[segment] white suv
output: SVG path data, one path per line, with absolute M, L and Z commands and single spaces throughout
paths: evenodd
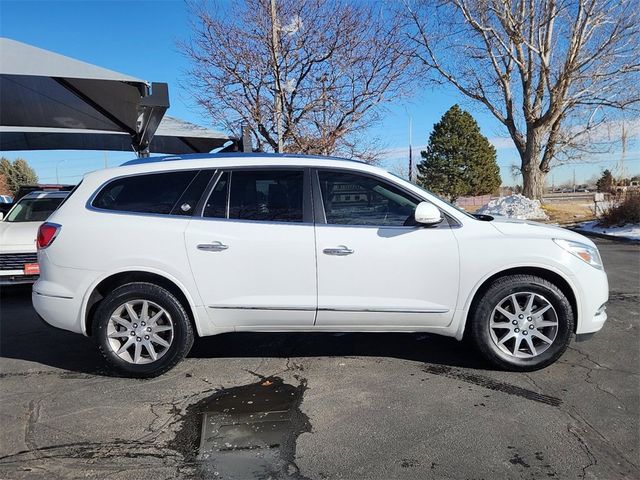
M 89 173 L 69 198 L 40 229 L 38 240 L 41 275 L 33 290 L 33 304 L 40 315 L 53 326 L 94 337 L 107 362 L 132 376 L 150 377 L 168 370 L 188 353 L 195 335 L 204 336 L 236 331 L 429 332 L 462 339 L 466 335 L 495 366 L 513 370 L 534 370 L 552 363 L 565 351 L 574 332 L 580 336 L 600 330 L 606 319 L 605 304 L 608 299 L 608 283 L 597 248 L 589 239 L 567 230 L 523 221 L 500 221 L 486 216 L 472 217 L 417 186 L 364 163 L 329 158 L 262 154 L 224 154 L 135 160 L 120 167 Z

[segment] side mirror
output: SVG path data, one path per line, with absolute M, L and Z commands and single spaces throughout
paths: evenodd
M 416 222 L 423 225 L 435 225 L 441 223 L 443 220 L 439 209 L 434 205 L 428 202 L 423 201 L 417 205 L 416 209 L 414 214 Z

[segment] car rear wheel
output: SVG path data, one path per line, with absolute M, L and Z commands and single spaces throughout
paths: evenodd
M 101 352 L 108 363 L 127 376 L 142 378 L 156 377 L 174 367 L 189 351 L 193 343 L 193 331 L 188 315 L 180 302 L 168 291 L 154 284 L 138 282 L 126 284 L 116 289 L 103 300 L 96 312 L 94 319 L 95 337 Z
M 470 328 L 471 340 L 482 355 L 494 365 L 500 368 L 515 371 L 530 371 L 542 368 L 556 361 L 564 352 L 569 345 L 574 325 L 573 311 L 570 303 L 564 293 L 554 284 L 542 278 L 531 275 L 515 275 L 500 278 L 492 283 L 477 304 L 473 313 Z

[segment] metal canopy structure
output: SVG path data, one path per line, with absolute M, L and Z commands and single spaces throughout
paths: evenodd
M 74 150 L 128 151 L 132 149 L 131 137 L 125 133 L 97 130 L 62 128 L 28 127 L 10 127 L 0 126 L 0 150 L 45 150 L 60 149 L 62 144 L 65 149 Z M 214 149 L 225 147 L 232 149 L 235 145 L 234 140 L 223 133 L 212 131 L 179 119 L 164 115 L 148 148 L 149 153 L 185 154 L 196 153 L 207 153 Z
M 231 141 L 237 144 L 234 139 L 169 117 L 161 123 L 169 104 L 168 87 L 166 83 L 151 83 L 6 38 L 0 38 L 0 150 L 72 149 L 133 151 L 143 156 L 150 152 L 175 153 L 207 152 Z

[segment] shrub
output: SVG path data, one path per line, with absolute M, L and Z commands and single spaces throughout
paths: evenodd
M 600 225 L 608 227 L 615 226 L 619 226 L 627 224 L 640 224 L 640 192 L 636 191 L 630 192 L 628 191 L 620 201 L 609 207 L 604 211 L 600 221 Z

